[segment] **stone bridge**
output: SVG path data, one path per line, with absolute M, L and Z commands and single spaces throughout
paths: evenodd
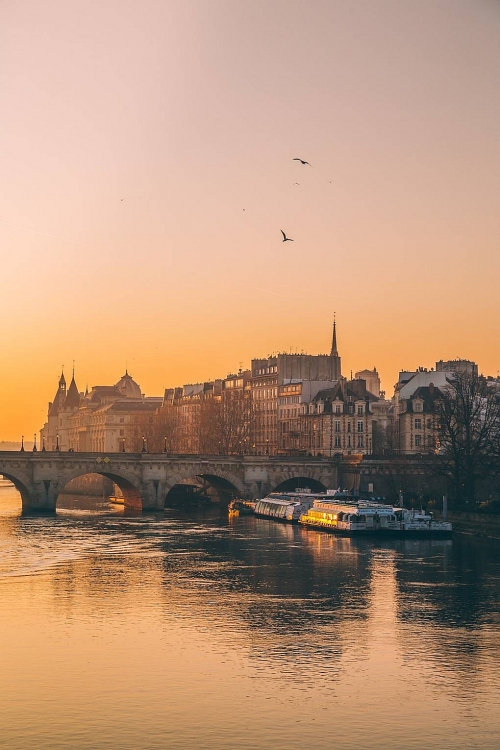
M 236 496 L 255 498 L 279 488 L 292 489 L 296 486 L 309 486 L 315 491 L 345 487 L 359 487 L 359 463 L 361 456 L 322 458 L 314 457 L 218 456 L 179 455 L 139 453 L 101 453 L 0 451 L 0 474 L 14 483 L 21 496 L 23 513 L 52 513 L 56 510 L 58 498 L 70 481 L 87 474 L 99 474 L 110 479 L 120 488 L 125 500 L 125 507 L 151 511 L 163 510 L 167 495 L 174 486 L 196 477 L 204 480 L 214 487 Z

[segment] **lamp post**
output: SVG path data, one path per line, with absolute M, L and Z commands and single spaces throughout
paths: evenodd
M 24 452 L 25 451 L 24 444 L 24 435 L 22 435 L 21 445 L 20 452 Z
M 167 438 L 165 435 L 164 439 L 163 452 L 166 453 L 168 452 L 167 445 Z
M 33 452 L 37 452 L 36 438 L 36 434 L 35 432 L 34 437 Z
M 141 452 L 143 453 L 147 453 L 147 448 L 146 439 L 144 435 L 142 438 L 142 447 Z

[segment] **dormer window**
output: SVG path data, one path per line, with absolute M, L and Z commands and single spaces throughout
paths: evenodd
M 415 400 L 413 403 L 413 408 L 415 412 L 422 412 L 423 410 L 423 402 L 420 400 Z

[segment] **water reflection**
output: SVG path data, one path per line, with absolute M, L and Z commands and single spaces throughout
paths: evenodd
M 500 588 L 498 551 L 472 541 L 390 540 L 382 542 L 339 538 L 317 531 L 246 517 L 231 520 L 213 510 L 195 515 L 172 510 L 157 516 L 123 517 L 123 509 L 89 500 L 85 509 L 80 496 L 66 503 L 55 518 L 22 518 L 0 506 L 0 624 L 5 653 L 0 693 L 6 719 L 5 747 L 74 748 L 194 748 L 303 748 L 357 748 L 492 747 L 499 727 L 494 708 L 499 697 L 498 624 Z M 54 728 L 53 703 L 61 717 Z

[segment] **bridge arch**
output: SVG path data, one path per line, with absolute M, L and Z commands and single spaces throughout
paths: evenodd
M 96 466 L 74 469 L 69 472 L 65 472 L 60 481 L 55 498 L 56 507 L 59 495 L 63 493 L 67 484 L 75 479 L 90 474 L 97 474 L 107 478 L 116 484 L 122 493 L 124 498 L 124 507 L 142 510 L 143 504 L 140 491 L 136 477 L 126 472 L 121 471 L 119 473 L 102 469 Z
M 189 487 L 195 488 L 190 492 L 184 491 L 187 501 L 191 493 L 193 500 L 204 498 L 208 501 L 213 500 L 223 503 L 229 502 L 234 496 L 244 496 L 247 491 L 242 481 L 230 472 L 209 470 L 205 468 L 199 473 L 190 472 L 176 475 L 170 478 L 166 485 L 165 506 L 182 500 L 182 488 Z
M 31 500 L 30 483 L 29 479 L 21 474 L 16 474 L 4 471 L 0 466 L 0 474 L 6 479 L 12 482 L 19 493 L 21 498 L 22 510 L 24 511 L 30 508 L 31 504 Z

